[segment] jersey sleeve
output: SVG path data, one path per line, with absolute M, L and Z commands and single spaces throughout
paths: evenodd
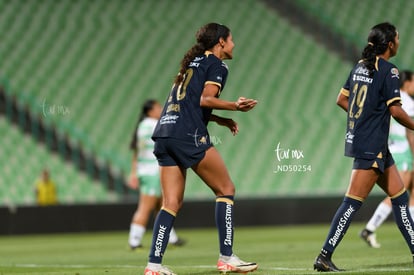
M 217 85 L 219 88 L 219 95 L 223 89 L 227 78 L 228 70 L 228 69 L 225 63 L 221 62 L 215 62 L 208 68 L 206 78 L 204 85 L 211 84 Z
M 399 86 L 400 86 L 399 73 L 398 69 L 395 67 L 391 67 L 388 72 L 386 72 L 384 84 L 384 93 L 385 99 L 387 106 L 397 101 L 401 101 L 400 91 Z
M 352 72 L 351 72 L 348 77 L 345 83 L 342 88 L 341 87 L 340 93 L 347 97 L 349 97 L 350 93 L 349 90 L 350 92 L 350 85 L 352 84 L 350 84 Z

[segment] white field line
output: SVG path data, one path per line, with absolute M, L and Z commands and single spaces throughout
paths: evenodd
M 66 264 L 68 265 L 62 264 L 6 264 L 0 264 L 0 267 L 6 267 L 29 268 L 64 268 L 71 269 L 94 268 L 108 268 L 143 269 L 145 268 L 145 266 L 137 265 L 102 265 Z M 348 270 L 340 273 L 351 273 L 372 272 L 395 272 L 410 271 L 414 272 L 414 268 L 392 268 L 394 267 L 386 268 L 368 268 L 364 269 Z M 259 267 L 258 271 L 313 271 L 313 268 L 301 268 L 279 267 Z M 181 268 L 187 268 L 214 269 L 217 267 L 214 265 L 192 265 L 190 266 L 178 266 Z

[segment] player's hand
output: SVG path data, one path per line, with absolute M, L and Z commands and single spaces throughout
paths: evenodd
M 236 110 L 240 111 L 245 112 L 249 111 L 255 107 L 258 102 L 257 100 L 252 99 L 248 99 L 244 97 L 239 97 L 239 99 L 235 102 L 236 108 Z
M 136 174 L 132 173 L 131 173 L 128 178 L 127 182 L 127 186 L 132 189 L 135 190 L 137 190 L 139 187 L 139 183 L 140 185 L 139 179 Z
M 221 119 L 217 121 L 218 124 L 226 127 L 229 128 L 233 135 L 236 135 L 239 131 L 238 124 L 233 120 L 229 118 L 219 118 Z

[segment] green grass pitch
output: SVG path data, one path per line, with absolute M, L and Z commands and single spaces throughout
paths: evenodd
M 0 275 L 8 274 L 77 275 L 112 275 L 142 274 L 146 264 L 151 232 L 147 232 L 144 242 L 145 248 L 132 252 L 127 249 L 127 232 L 120 232 L 61 234 L 18 236 L 0 236 Z M 240 258 L 250 261 L 256 261 L 260 268 L 252 274 L 260 275 L 287 274 L 321 274 L 313 271 L 313 261 L 320 249 L 330 225 L 324 225 L 307 225 L 267 227 L 236 227 L 234 251 Z M 391 222 L 383 225 L 377 233 L 378 239 L 383 246 L 379 249 L 372 249 L 359 239 L 358 233 L 364 225 L 356 223 L 352 224 L 345 238 L 334 255 L 333 259 L 336 265 L 347 270 L 341 274 L 414 274 L 414 268 L 411 255 L 396 226 Z M 188 241 L 184 247 L 169 247 L 163 262 L 178 274 L 194 274 L 203 275 L 218 274 L 215 267 L 218 256 L 217 234 L 214 228 L 204 229 L 177 229 L 179 235 Z

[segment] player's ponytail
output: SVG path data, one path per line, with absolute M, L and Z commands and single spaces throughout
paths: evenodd
M 193 59 L 197 56 L 202 55 L 206 51 L 211 49 L 218 43 L 220 38 L 222 38 L 226 40 L 230 33 L 229 28 L 223 25 L 216 23 L 210 23 L 205 25 L 198 30 L 196 34 L 196 39 L 197 43 L 190 48 L 186 53 L 181 61 L 181 65 L 179 73 L 176 77 L 174 83 L 178 85 L 182 82 L 183 79 L 188 66 Z
M 391 24 L 387 22 L 376 25 L 372 28 L 369 34 L 368 39 L 368 43 L 363 50 L 362 55 L 363 63 L 368 70 L 369 70 L 371 75 L 372 75 L 375 69 L 375 65 L 377 56 L 384 53 L 387 50 L 389 42 L 394 42 L 397 34 L 396 28 Z

